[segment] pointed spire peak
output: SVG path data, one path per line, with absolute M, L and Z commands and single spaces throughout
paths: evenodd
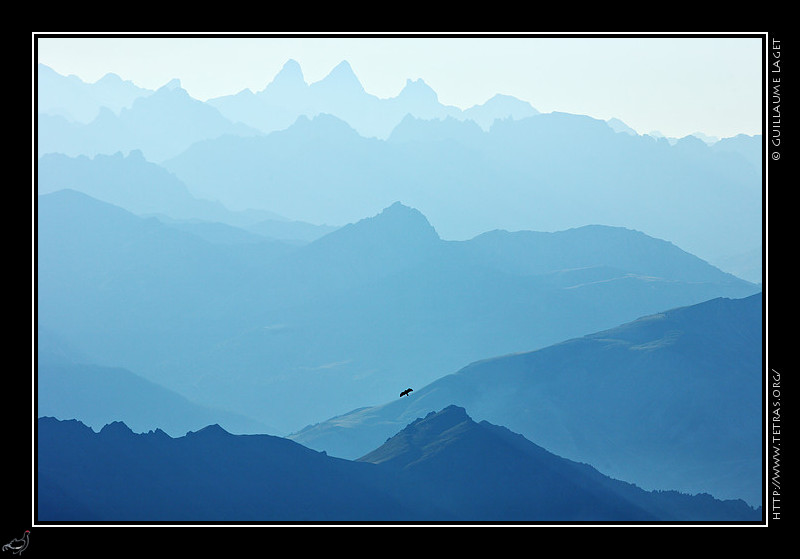
M 330 72 L 320 83 L 355 86 L 359 89 L 363 89 L 361 84 L 349 63 L 345 59 L 336 66 Z
M 296 71 L 301 72 L 301 68 L 299 63 L 294 59 L 290 58 L 284 63 L 283 70 L 294 71 Z
M 330 73 L 335 73 L 354 74 L 354 73 L 350 64 L 347 60 L 342 60 Z
M 283 66 L 275 78 L 275 82 L 280 79 L 281 81 L 286 80 L 304 82 L 304 76 L 300 65 L 295 59 L 289 59 Z

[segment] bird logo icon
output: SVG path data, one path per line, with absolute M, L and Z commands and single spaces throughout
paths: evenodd
M 14 554 L 20 554 L 28 547 L 29 541 L 29 537 L 30 531 L 26 529 L 22 538 L 18 539 L 16 538 L 2 547 L 2 551 L 10 551 Z

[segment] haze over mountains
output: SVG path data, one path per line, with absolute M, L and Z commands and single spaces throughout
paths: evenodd
M 66 190 L 40 196 L 38 204 L 38 323 L 58 333 L 97 364 L 128 369 L 204 404 L 235 411 L 287 433 L 366 404 L 377 404 L 395 395 L 398 383 L 426 384 L 475 360 L 511 352 L 530 350 L 626 322 L 648 314 L 721 296 L 742 297 L 759 291 L 758 287 L 714 268 L 673 245 L 627 229 L 596 226 L 556 233 L 490 233 L 465 242 L 443 241 L 422 214 L 397 202 L 376 216 L 341 228 L 299 248 L 277 242 L 220 245 L 151 218 L 142 218 L 77 192 Z M 292 405 L 300 397 L 308 406 Z
M 39 158 L 37 166 L 37 190 L 40 195 L 66 189 L 77 190 L 99 200 L 119 206 L 137 215 L 152 216 L 189 228 L 196 232 L 218 230 L 234 234 L 229 226 L 252 233 L 275 240 L 308 242 L 334 230 L 333 226 L 311 224 L 290 219 L 266 210 L 251 210 L 232 211 L 219 202 L 198 198 L 191 194 L 185 184 L 161 166 L 145 160 L 140 150 L 133 150 L 127 155 L 121 154 L 71 157 L 58 153 L 47 154 Z
M 475 418 L 507 427 L 561 456 L 592 465 L 607 475 L 630 481 L 646 489 L 674 489 L 691 493 L 708 491 L 720 498 L 742 498 L 755 506 L 762 501 L 761 427 L 762 295 L 758 294 L 742 299 L 717 299 L 648 316 L 612 329 L 558 343 L 539 350 L 478 361 L 427 385 L 416 387 L 411 398 L 396 399 L 377 406 L 361 408 L 307 428 L 289 437 L 307 446 L 346 458 L 358 458 L 412 420 L 444 405 L 464 406 Z
M 501 94 L 467 111 L 441 105 L 427 84 L 411 81 L 396 98 L 380 99 L 365 92 L 349 65 L 343 61 L 323 80 L 307 85 L 296 62 L 292 61 L 259 93 L 245 92 L 203 102 L 191 98 L 176 80 L 131 102 L 131 90 L 120 93 L 119 114 L 108 108 L 89 123 L 66 121 L 45 96 L 39 103 L 38 154 L 57 152 L 72 156 L 140 150 L 148 161 L 165 165 L 198 197 L 223 203 L 228 209 L 262 209 L 307 223 L 341 225 L 372 215 L 397 200 L 417 208 L 436 223 L 442 238 L 464 240 L 491 229 L 554 231 L 594 223 L 631 227 L 673 242 L 697 256 L 756 282 L 760 281 L 761 211 L 761 136 L 722 139 L 711 146 L 695 137 L 669 141 L 634 133 L 622 123 L 560 113 L 539 114 L 530 104 Z M 48 85 L 59 86 L 50 69 L 39 65 Z M 65 89 L 75 90 L 74 77 L 63 79 Z
M 539 113 L 530 103 L 501 94 L 467 110 L 444 106 L 423 80 L 409 80 L 398 97 L 383 99 L 367 93 L 346 61 L 319 82 L 308 84 L 292 59 L 264 88 L 200 102 L 185 92 L 177 78 L 152 92 L 112 74 L 91 85 L 38 64 L 36 203 L 36 374 L 39 510 L 42 520 L 430 521 L 761 520 L 762 494 L 762 138 L 756 137 L 667 139 L 637 133 L 622 122 L 564 113 Z

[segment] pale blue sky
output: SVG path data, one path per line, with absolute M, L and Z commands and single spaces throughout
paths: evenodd
M 334 36 L 324 38 L 230 37 L 37 38 L 38 60 L 64 75 L 74 74 L 91 83 L 112 72 L 143 87 L 155 89 L 176 77 L 193 97 L 202 100 L 238 92 L 247 87 L 256 92 L 266 87 L 289 58 L 298 61 L 309 84 L 321 79 L 343 60 L 348 61 L 367 92 L 385 98 L 397 95 L 409 79 L 421 78 L 437 92 L 440 102 L 465 108 L 484 102 L 498 92 L 526 100 L 541 112 L 562 111 L 606 119 L 617 117 L 642 134 L 655 130 L 676 138 L 697 132 L 719 137 L 760 133 L 763 118 L 760 37 L 733 38 L 711 37 L 652 38 L 633 35 L 622 38 L 533 37 L 421 38 L 347 38 Z

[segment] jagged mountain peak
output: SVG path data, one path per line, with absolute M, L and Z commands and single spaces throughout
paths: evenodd
M 111 436 L 115 437 L 128 436 L 134 433 L 124 422 L 120 421 L 115 421 L 105 425 L 100 431 L 100 434 L 104 436 Z
M 413 80 L 409 78 L 406 80 L 406 84 L 398 96 L 403 97 L 407 97 L 411 96 L 419 98 L 424 97 L 434 101 L 438 101 L 438 94 L 421 78 Z
M 456 427 L 468 428 L 475 425 L 464 408 L 454 405 L 450 405 L 437 412 L 433 410 L 423 417 L 417 419 L 410 423 L 378 448 L 357 460 L 376 464 L 387 463 L 402 467 L 413 463 L 430 450 L 425 448 L 432 444 L 441 449 L 443 444 L 452 434 L 452 430 Z
M 463 423 L 474 423 L 472 419 L 467 413 L 465 408 L 452 404 L 437 412 L 433 411 L 429 412 L 426 416 L 417 419 L 405 428 L 410 432 L 419 433 L 421 429 L 439 435 L 443 434 L 454 427 Z
M 354 89 L 359 91 L 363 91 L 363 87 L 348 61 L 343 60 L 332 69 L 329 74 L 319 81 L 312 85 L 319 87 L 320 86 L 329 87 L 339 89 Z
M 376 215 L 344 226 L 314 241 L 302 251 L 308 259 L 311 254 L 331 262 L 332 267 L 346 266 L 350 273 L 357 269 L 363 274 L 375 274 L 384 275 L 431 257 L 440 245 L 440 239 L 436 231 L 423 214 L 417 210 L 397 201 Z
M 388 234 L 399 234 L 408 235 L 413 232 L 417 238 L 439 239 L 438 234 L 425 216 L 418 210 L 404 204 L 400 201 L 396 201 L 375 216 L 361 220 L 354 225 L 354 227 L 369 228 L 375 232 L 382 231 Z
M 268 87 L 273 87 L 277 85 L 306 85 L 303 73 L 300 65 L 295 59 L 289 59 L 282 67 L 271 83 Z

